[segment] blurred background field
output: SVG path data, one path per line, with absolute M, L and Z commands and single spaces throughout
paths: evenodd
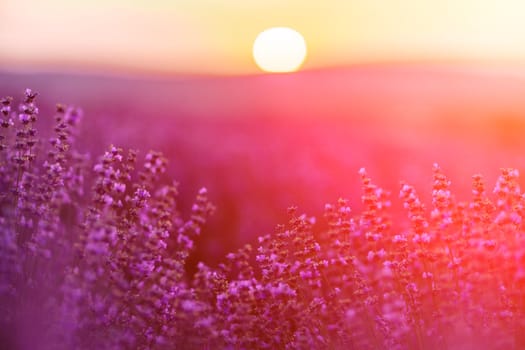
M 286 208 L 294 204 L 309 214 L 321 216 L 323 205 L 344 196 L 357 211 L 360 207 L 360 185 L 358 169 L 364 166 L 375 182 L 391 192 L 395 204 L 401 180 L 414 184 L 423 198 L 430 194 L 432 163 L 439 163 L 452 180 L 455 193 L 469 199 L 471 175 L 483 173 L 491 187 L 501 167 L 511 166 L 521 169 L 525 163 L 523 151 L 525 130 L 525 78 L 492 69 L 474 69 L 468 65 L 387 65 L 363 65 L 350 68 L 314 70 L 284 75 L 255 75 L 228 77 L 165 76 L 153 79 L 145 77 L 44 73 L 3 72 L 0 77 L 0 95 L 20 95 L 26 86 L 38 91 L 41 113 L 40 130 L 46 130 L 56 102 L 78 105 L 85 111 L 77 142 L 81 149 L 96 157 L 110 144 L 137 149 L 144 155 L 150 149 L 162 151 L 170 161 L 167 181 L 174 179 L 180 183 L 181 209 L 187 208 L 200 186 L 206 186 L 217 210 L 197 246 L 196 258 L 212 261 L 260 235 L 271 233 L 275 225 L 286 220 Z

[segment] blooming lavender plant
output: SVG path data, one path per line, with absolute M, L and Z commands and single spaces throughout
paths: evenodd
M 472 197 L 462 202 L 452 195 L 451 182 L 436 163 L 433 168 L 432 201 L 425 205 L 412 185 L 402 184 L 399 194 L 406 216 L 393 210 L 389 193 L 374 184 L 364 168 L 359 171 L 363 187 L 361 211 L 355 213 L 344 198 L 325 206 L 323 221 L 301 213 L 294 206 L 288 210 L 289 222 L 277 226 L 274 233 L 225 256 L 223 263 L 213 267 L 198 262 L 195 275 L 188 273 L 188 260 L 208 218 L 214 210 L 205 187 L 198 192 L 188 217 L 183 216 L 177 206 L 177 183 L 162 183 L 168 161 L 158 152 L 148 152 L 139 166 L 138 152 L 112 146 L 96 161 L 74 150 L 74 134 L 82 112 L 69 106 L 57 105 L 52 136 L 48 141 L 37 136 L 39 111 L 36 102 L 37 94 L 28 89 L 17 107 L 11 97 L 0 99 L 0 344 L 7 349 L 451 349 L 522 349 L 525 345 L 525 245 L 524 238 L 525 196 L 521 191 L 517 169 L 503 169 L 492 194 L 487 193 L 482 176 L 473 176 Z

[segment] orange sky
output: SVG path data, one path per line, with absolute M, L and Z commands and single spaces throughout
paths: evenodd
M 358 63 L 400 61 L 468 61 L 525 63 L 525 0 L 343 0 L 132 0 L 0 0 L 0 68 L 46 67 L 54 69 L 84 67 L 107 70 L 128 70 L 209 74 L 242 74 L 259 72 L 250 54 L 253 41 L 259 32 L 271 26 L 289 26 L 301 32 L 307 40 L 309 55 L 303 68 L 314 68 Z

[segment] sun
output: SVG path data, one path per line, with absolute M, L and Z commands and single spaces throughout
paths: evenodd
M 293 72 L 298 70 L 305 60 L 307 53 L 306 43 L 302 35 L 295 30 L 287 27 L 274 27 L 265 30 L 260 33 L 255 40 L 253 46 L 253 56 L 255 61 L 259 68 L 266 72 L 279 73 Z

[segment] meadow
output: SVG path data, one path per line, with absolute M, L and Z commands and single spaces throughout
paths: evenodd
M 269 94 L 263 101 L 248 81 L 212 81 L 182 82 L 176 87 L 157 81 L 157 89 L 125 87 L 133 84 L 91 81 L 102 89 L 82 91 L 82 85 L 34 82 L 47 87 L 36 92 L 18 87 L 21 81 L 0 84 L 0 92 L 16 97 L 1 99 L 0 207 L 1 235 L 0 273 L 1 343 L 16 349 L 119 349 L 519 349 L 525 346 L 523 316 L 525 310 L 523 230 L 525 199 L 520 188 L 519 168 L 522 163 L 521 84 L 506 80 L 480 86 L 478 80 L 400 70 L 388 73 L 386 81 L 366 72 L 352 73 L 356 85 L 331 81 L 340 75 L 285 77 L 277 83 L 259 78 L 257 88 Z M 307 80 L 339 88 L 319 96 L 321 89 L 292 90 Z M 400 90 L 407 74 L 421 84 Z M 484 98 L 504 85 L 507 89 L 491 101 Z M 64 98 L 84 106 L 52 105 Z

